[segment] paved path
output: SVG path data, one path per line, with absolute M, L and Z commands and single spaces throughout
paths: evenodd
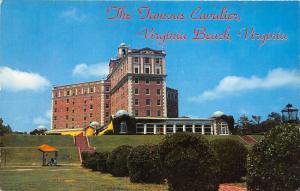
M 230 185 L 226 185 L 222 184 L 221 186 L 220 184 L 219 191 L 247 191 L 247 189 L 245 188 L 234 186 Z

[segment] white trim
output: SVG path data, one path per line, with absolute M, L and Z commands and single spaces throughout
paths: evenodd
M 105 105 L 104 107 L 105 103 L 105 96 L 104 92 L 105 90 L 104 81 L 101 81 L 101 85 L 100 89 L 101 95 L 100 93 L 101 97 L 100 116 L 100 125 L 103 126 L 105 121 L 105 113 L 104 109 L 105 111 Z
M 133 115 L 132 108 L 132 103 L 133 105 L 132 101 L 132 96 L 133 98 L 132 94 L 133 94 L 132 90 L 133 92 L 132 87 L 132 76 L 129 76 L 128 79 L 128 113 L 129 115 Z
M 167 106 L 166 91 L 166 82 L 164 77 L 163 79 L 163 116 L 166 117 L 167 117 Z

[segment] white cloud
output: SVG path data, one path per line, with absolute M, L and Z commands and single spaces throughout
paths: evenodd
M 43 116 L 39 116 L 34 118 L 33 121 L 34 124 L 37 125 L 41 125 L 45 126 L 49 124 L 50 124 L 50 122 L 52 115 L 52 110 L 47 110 L 44 114 Z
M 72 71 L 73 76 L 84 77 L 103 77 L 107 75 L 108 73 L 108 64 L 106 63 L 101 63 L 90 65 L 88 65 L 84 63 L 76 65 Z
M 227 76 L 221 80 L 215 88 L 205 91 L 198 96 L 190 98 L 190 101 L 202 102 L 203 101 L 212 100 L 220 98 L 240 92 L 259 89 L 266 89 L 277 88 L 287 86 L 293 86 L 300 85 L 300 76 L 299 71 L 293 70 L 288 70 L 281 68 L 275 68 L 277 69 L 270 70 L 266 76 L 262 78 L 255 76 L 251 76 L 250 78 L 239 76 Z
M 37 73 L 27 72 L 12 69 L 8 67 L 1 67 L 0 65 L 0 90 L 16 91 L 29 90 L 39 90 L 44 88 L 50 85 L 50 82 L 44 77 Z
M 75 21 L 80 22 L 84 21 L 87 17 L 85 14 L 79 13 L 79 11 L 75 8 L 70 8 L 72 9 L 65 10 L 65 11 L 61 13 L 61 17 L 66 18 L 64 19 Z

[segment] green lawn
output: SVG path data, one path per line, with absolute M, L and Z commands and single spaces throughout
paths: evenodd
M 42 161 L 42 153 L 36 149 L 38 148 L 36 147 L 5 147 L 3 148 L 6 154 L 6 165 L 36 165 L 41 165 Z M 61 164 L 74 164 L 72 163 L 80 164 L 79 159 L 78 152 L 76 148 L 77 147 L 58 147 L 59 150 L 58 155 L 58 163 Z M 53 154 L 53 153 L 52 153 L 52 154 L 48 154 L 50 159 Z
M 90 190 L 113 191 L 129 191 L 133 190 L 148 191 L 167 191 L 167 185 L 151 184 L 135 184 L 131 183 L 128 177 L 122 178 L 113 177 L 109 174 L 103 174 L 99 172 L 92 172 L 86 169 L 80 167 L 72 166 L 65 166 L 63 167 L 34 167 L 12 168 L 8 167 L 0 169 L 0 190 L 9 191 L 41 191 L 39 190 L 48 191 L 58 190 L 71 191 L 86 191 Z
M 163 139 L 164 135 L 107 135 L 103 136 L 99 136 L 89 137 L 90 143 L 93 146 L 97 148 L 97 151 L 111 151 L 118 146 L 125 144 L 133 146 L 135 146 L 147 143 L 156 144 L 161 143 L 159 142 Z M 247 146 L 245 142 L 241 140 L 238 136 L 234 135 L 227 136 L 217 135 L 205 135 L 206 138 L 210 141 L 214 140 L 215 139 L 232 139 L 237 140 L 246 145 Z
M 42 144 L 47 144 L 53 146 L 60 146 L 67 147 L 74 146 L 73 137 L 71 136 L 64 136 L 54 135 L 48 136 L 28 135 L 8 135 L 4 136 L 0 136 L 0 143 L 2 142 L 4 145 L 4 147 L 34 147 L 38 146 Z

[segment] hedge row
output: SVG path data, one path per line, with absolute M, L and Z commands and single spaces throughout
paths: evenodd
M 110 153 L 96 153 L 92 155 L 84 154 L 83 157 L 84 161 L 82 165 L 89 169 L 112 173 L 113 176 L 129 176 L 132 182 L 159 183 L 166 179 L 168 184 L 169 190 L 176 191 L 194 191 L 198 190 L 205 191 L 217 191 L 220 183 L 226 183 L 239 182 L 241 178 L 246 176 L 248 190 L 253 191 L 293 191 L 300 187 L 300 127 L 288 126 L 275 127 L 264 139 L 264 140 L 254 146 L 247 159 L 248 150 L 239 141 L 226 139 L 218 139 L 209 143 L 203 136 L 189 133 L 182 133 L 167 135 L 159 145 L 141 145 L 134 148 L 126 145 L 120 146 L 115 149 Z
M 151 145 L 147 144 L 138 146 L 134 148 L 130 146 L 126 145 L 119 146 L 110 153 L 99 153 L 91 154 L 83 153 L 83 166 L 91 169 L 95 171 L 108 172 L 117 177 L 128 176 L 132 182 L 155 183 L 162 183 L 166 178 L 170 190 L 199 190 L 199 186 L 204 191 L 209 191 L 218 190 L 219 183 L 228 181 L 239 181 L 241 177 L 245 175 L 245 170 L 238 170 L 244 168 L 245 164 L 247 151 L 245 147 L 237 141 L 232 140 L 215 140 L 210 144 L 203 136 L 189 133 L 180 133 L 166 136 L 162 142 L 158 145 Z M 227 169 L 232 169 L 230 173 L 226 173 Z

